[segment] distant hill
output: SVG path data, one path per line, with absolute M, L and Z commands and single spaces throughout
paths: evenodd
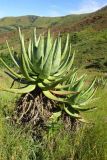
M 43 28 L 47 28 L 55 26 L 55 27 L 64 25 L 73 24 L 78 22 L 82 19 L 88 15 L 89 14 L 85 15 L 87 14 L 84 14 L 80 15 L 71 15 L 60 17 L 41 17 L 32 15 L 17 17 L 7 17 L 0 19 L 0 32 L 9 31 L 10 31 L 17 28 L 19 26 L 24 27 L 22 28 L 34 27 Z
M 24 28 L 34 27 L 43 28 L 47 28 L 51 27 L 55 30 L 59 30 L 60 29 L 62 31 L 68 30 L 75 31 L 80 31 L 80 30 L 90 26 L 94 28 L 95 29 L 99 30 L 107 27 L 107 6 L 106 6 L 101 9 L 93 13 L 87 14 L 73 15 L 69 15 L 61 17 L 43 17 L 31 15 L 24 16 L 18 17 L 5 17 L 0 19 L 0 33 L 2 32 L 14 30 L 19 26 L 23 27 Z
M 75 63 L 79 66 L 83 65 L 87 68 L 95 68 L 103 70 L 107 70 L 107 6 L 106 6 L 95 12 L 87 14 L 73 15 L 69 15 L 61 17 L 43 17 L 31 15 L 24 16 L 18 17 L 5 17 L 0 19 L 0 55 L 6 55 L 5 57 L 7 60 L 7 51 L 5 43 L 6 38 L 8 40 L 10 45 L 12 45 L 15 49 L 19 49 L 18 42 L 18 34 L 17 29 L 19 25 L 23 30 L 24 34 L 25 34 L 26 42 L 29 40 L 29 33 L 31 36 L 31 32 L 34 27 L 37 27 L 38 32 L 43 32 L 47 31 L 47 28 L 50 28 L 54 33 L 55 34 L 59 32 L 61 32 L 61 33 L 63 37 L 63 41 L 64 43 L 66 33 L 69 32 L 71 37 L 72 47 L 72 48 L 77 50 L 76 58 L 75 59 Z

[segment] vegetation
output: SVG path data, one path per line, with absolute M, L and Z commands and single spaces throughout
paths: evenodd
M 13 17 L 0 19 L 0 59 L 1 57 L 0 66 L 0 87 L 8 91 L 0 91 L 0 159 L 3 160 L 48 160 L 61 160 L 65 159 L 80 160 L 107 160 L 107 115 L 106 117 L 107 109 L 107 77 L 106 73 L 107 69 L 107 11 L 107 7 L 105 7 L 95 13 L 82 15 L 70 15 L 63 17 L 45 17 L 31 16 Z M 46 56 L 46 46 L 49 45 L 56 46 L 60 53 L 64 53 L 66 47 L 66 54 L 65 58 L 60 58 L 62 65 L 56 72 L 60 75 L 61 68 L 69 54 L 69 62 L 67 66 L 71 65 L 71 71 L 70 75 L 65 72 L 66 78 L 61 79 L 59 75 L 56 77 L 56 73 L 52 72 L 53 66 L 47 68 L 45 54 Z M 89 83 L 91 88 L 90 95 L 91 98 L 91 90 L 93 94 L 97 86 L 98 88 L 94 95 L 98 99 L 92 103 L 86 103 L 85 108 L 80 105 L 81 100 L 85 101 L 88 99 L 81 99 L 82 94 L 87 93 Z M 40 36 L 33 36 L 33 40 L 29 40 L 29 35 L 31 35 L 31 30 L 33 26 L 36 26 L 39 34 L 42 30 L 45 34 Z M 34 90 L 29 93 L 25 93 L 25 87 L 33 84 Z M 70 41 L 72 50 L 76 49 L 74 64 L 72 67 L 71 61 L 74 59 L 74 54 L 70 55 L 70 45 Z M 20 32 L 20 40 L 18 39 L 17 30 L 18 25 L 22 28 L 25 36 Z M 37 53 L 40 46 L 45 50 L 44 54 L 41 54 L 41 59 Z M 51 37 L 50 32 L 48 32 L 48 38 L 46 37 L 47 29 L 50 26 L 54 38 Z M 61 88 L 65 85 L 69 85 L 68 80 L 72 81 L 73 87 Z M 47 60 L 48 64 L 54 64 L 51 56 Z M 88 112 L 81 112 L 81 109 L 96 109 L 97 110 L 88 110 Z M 6 39 L 12 47 L 6 46 L 4 43 Z M 89 123 L 85 123 L 77 122 L 77 120 L 83 121 L 87 119 Z M 44 96 L 43 91 L 49 92 L 48 97 Z M 41 65 L 43 61 L 44 68 L 38 66 L 39 62 Z M 75 101 L 72 103 L 68 103 L 69 98 Z M 36 55 L 37 61 L 34 61 L 34 52 Z M 30 57 L 31 44 L 32 43 L 32 54 Z M 49 40 L 53 39 L 52 43 L 47 44 Z M 56 36 L 59 31 L 61 32 L 58 38 Z M 70 35 L 66 36 L 66 32 L 70 32 Z M 97 75 L 97 80 L 93 82 L 93 80 Z M 76 71 L 75 66 L 81 69 Z M 21 51 L 19 44 L 19 40 L 21 45 Z M 17 52 L 17 53 L 13 50 L 13 46 Z M 53 52 L 53 57 L 55 57 L 55 52 Z M 5 70 L 4 65 L 9 71 Z M 87 78 L 84 73 L 87 73 Z M 19 95 L 15 92 L 20 92 Z M 68 44 L 68 50 L 67 47 L 67 42 Z M 15 81 L 12 80 L 13 77 Z M 54 95 L 54 100 L 52 99 Z M 80 99 L 78 100 L 78 95 Z
M 9 118 L 10 117 L 12 116 L 14 109 L 15 102 L 16 100 L 20 95 L 15 94 L 1 91 L 0 94 L 0 147 L 0 159 L 7 160 L 15 159 L 18 160 L 33 160 L 37 159 L 38 160 L 40 159 L 45 160 L 43 159 L 49 160 L 51 159 L 56 160 L 54 159 L 63 160 L 61 159 L 86 160 L 94 159 L 101 160 L 106 160 L 107 158 L 107 135 L 106 137 L 107 131 L 107 127 L 106 123 L 107 123 L 106 119 L 107 105 L 106 97 L 107 93 L 107 87 L 103 88 L 103 90 L 99 87 L 96 94 L 97 97 L 100 97 L 97 101 L 92 104 L 92 106 L 96 106 L 97 110 L 93 112 L 92 111 L 85 114 L 86 118 L 90 120 L 90 124 L 82 125 L 83 126 L 78 126 L 76 131 L 69 132 L 69 129 L 68 131 L 64 129 L 62 124 L 59 123 L 58 127 L 54 128 L 54 130 L 50 130 L 50 132 L 44 134 L 44 139 L 42 142 L 36 141 L 33 140 L 30 133 L 31 129 L 27 127 L 27 128 L 23 127 L 18 124 L 19 125 L 12 124 Z M 0 75 L 2 75 L 3 80 L 1 81 L 0 85 L 7 87 L 11 84 L 11 78 L 7 77 L 4 73 L 5 72 L 1 72 Z M 97 72 L 87 72 L 89 73 L 86 73 L 90 75 L 90 79 L 93 79 L 93 74 L 97 76 L 101 76 L 101 74 Z M 96 112 L 96 117 L 95 115 Z
M 107 25 L 107 16 L 106 18 L 107 10 L 107 6 L 105 6 L 105 7 L 98 11 L 93 13 L 88 14 L 74 15 L 69 15 L 61 17 L 41 17 L 32 15 L 17 17 L 5 17 L 1 19 L 0 20 L 0 30 L 2 33 L 5 32 L 9 31 L 16 30 L 18 26 L 25 28 L 34 27 L 36 26 L 38 28 L 47 28 L 51 27 L 56 31 L 60 30 L 59 29 L 63 32 L 78 31 L 85 29 L 88 27 L 92 27 L 93 29 L 98 30 L 106 29 Z
M 107 29 L 102 30 L 100 31 L 96 31 L 89 27 L 89 28 L 83 30 L 79 32 L 70 32 L 70 41 L 72 45 L 72 50 L 76 49 L 75 59 L 74 62 L 75 67 L 80 67 L 84 68 L 97 70 L 104 71 L 104 72 L 107 71 L 107 53 L 106 55 L 107 47 Z M 7 38 L 10 45 L 11 46 L 13 46 L 18 53 L 20 53 L 20 49 L 18 35 L 17 33 L 13 34 L 13 36 L 12 33 Z M 4 58 L 4 59 L 7 63 L 8 59 L 10 60 L 8 52 L 6 45 L 5 44 L 4 46 L 6 38 L 1 42 L 2 44 L 0 45 L 4 47 L 0 49 L 0 56 L 4 57 Z M 32 34 L 30 29 L 23 29 L 23 32 L 25 36 L 25 44 L 28 44 L 29 38 L 31 34 Z M 62 44 L 65 44 L 66 40 L 66 33 L 61 33 L 62 39 Z M 37 33 L 39 32 L 43 32 L 43 30 L 37 29 Z M 1 62 L 0 65 L 1 66 L 3 66 Z M 3 36 L 2 34 L 2 38 L 3 40 Z M 5 57 L 8 57 L 8 58 L 6 58 Z
M 98 11 L 90 14 L 74 15 L 70 15 L 62 17 L 46 17 L 30 16 L 12 17 L 7 17 L 0 19 L 0 44 L 1 42 L 3 46 L 6 39 L 12 40 L 12 46 L 15 42 L 16 39 L 17 41 L 17 31 L 16 31 L 19 26 L 24 29 L 28 36 L 28 34 L 29 30 L 36 26 L 38 30 L 42 30 L 46 31 L 47 28 L 51 28 L 54 33 L 55 33 L 60 31 L 61 33 L 70 32 L 80 32 L 82 38 L 82 33 L 84 32 L 84 36 L 83 34 L 84 37 L 85 35 L 84 29 L 86 31 L 87 29 L 86 35 L 87 40 L 89 39 L 90 42 L 90 36 L 96 35 L 98 34 L 99 36 L 99 32 L 100 30 L 102 34 L 106 36 L 107 20 L 106 13 L 107 15 L 107 6 L 105 6 L 105 7 Z M 85 43 L 84 38 L 83 37 L 82 39 Z M 102 48 L 103 51 L 103 45 L 101 48 Z M 7 30 L 8 32 L 6 32 L 6 28 Z M 12 32 L 9 32 L 10 30 Z M 96 39 L 96 37 L 93 38 Z M 99 39 L 98 36 L 97 38 Z M 83 32 L 81 32 L 82 30 Z M 87 36 L 88 34 L 88 38 Z M 102 39 L 103 41 L 103 38 Z M 94 44 L 94 41 L 93 42 Z M 98 49 L 97 50 L 98 52 Z
M 55 104 L 57 108 L 58 108 L 59 105 L 59 109 L 56 108 L 56 112 L 53 112 L 49 118 L 50 119 L 54 122 L 55 121 L 61 116 L 63 111 L 64 111 L 70 116 L 76 118 L 81 121 L 84 121 L 79 112 L 86 111 L 94 108 L 91 107 L 87 108 L 83 107 L 88 103 L 89 103 L 95 93 L 96 89 L 94 86 L 96 80 L 93 80 L 91 84 L 86 88 L 83 88 L 85 83 L 84 80 L 86 75 L 84 74 L 80 77 L 78 78 L 77 74 L 77 70 L 73 69 L 71 69 L 74 58 L 74 53 L 72 56 L 71 53 L 71 43 L 69 46 L 69 35 L 67 35 L 66 43 L 64 47 L 64 50 L 62 50 L 61 45 L 61 39 L 59 35 L 58 38 L 53 41 L 53 40 L 50 34 L 50 31 L 48 31 L 48 35 L 46 39 L 44 36 L 45 35 L 41 35 L 37 38 L 36 34 L 36 30 L 34 30 L 34 39 L 33 43 L 30 39 L 28 49 L 26 50 L 24 42 L 24 37 L 21 33 L 20 29 L 19 28 L 19 33 L 21 45 L 21 55 L 13 55 L 12 52 L 7 43 L 10 55 L 13 61 L 18 69 L 18 73 L 13 71 L 3 60 L 1 57 L 1 61 L 9 71 L 8 75 L 14 79 L 14 80 L 20 82 L 18 83 L 24 84 L 24 86 L 17 89 L 10 89 L 2 88 L 2 90 L 11 92 L 20 93 L 31 93 L 29 92 L 33 91 L 37 92 L 32 95 L 35 96 L 39 96 L 39 94 L 43 93 L 46 97 L 52 100 L 59 102 Z M 28 105 L 26 111 L 24 108 L 24 114 L 30 109 L 27 109 L 32 107 L 31 103 L 29 103 L 29 108 Z M 35 105 L 39 106 L 41 102 L 41 97 L 40 100 L 38 98 L 39 103 Z M 53 107 L 52 105 L 52 109 L 53 111 Z M 43 95 L 42 98 L 43 100 Z

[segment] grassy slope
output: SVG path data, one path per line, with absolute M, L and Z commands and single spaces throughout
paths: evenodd
M 76 49 L 75 64 L 76 66 L 81 67 L 79 66 L 84 67 L 101 70 L 102 71 L 107 71 L 107 29 L 102 30 L 100 31 L 96 31 L 93 29 L 89 27 L 79 32 L 70 32 L 70 38 L 72 45 L 72 53 L 74 49 L 75 51 Z M 5 42 L 0 46 L 1 50 L 0 49 L 0 54 L 7 62 L 8 60 L 8 64 L 12 64 L 11 63 Z M 14 46 L 15 50 L 18 51 L 19 46 L 18 33 L 14 33 L 16 34 L 12 35 L 11 39 L 8 39 L 10 46 Z M 30 31 L 26 29 L 24 32 L 26 36 L 26 40 L 28 40 L 29 34 L 31 38 L 31 31 Z M 63 42 L 64 42 L 66 38 L 65 39 L 65 34 L 63 34 Z M 27 42 L 28 44 L 28 41 Z
M 81 63 L 83 67 L 84 66 L 88 68 L 98 69 L 99 70 L 103 70 L 107 71 L 107 29 L 106 29 L 102 31 L 95 31 L 89 28 L 86 29 L 76 34 L 77 39 L 73 42 L 76 42 L 72 44 L 73 48 L 77 50 L 77 55 L 76 57 L 77 65 L 79 65 L 80 67 Z
M 30 16 L 12 17 L 7 17 L 0 19 L 0 31 L 2 31 L 2 32 L 7 30 L 8 31 L 14 29 L 18 26 L 29 27 L 33 26 L 42 27 L 44 28 L 51 27 L 55 30 L 60 27 L 61 32 L 62 31 L 65 31 L 66 28 L 66 31 L 70 30 L 77 31 L 85 28 L 91 26 L 96 29 L 102 29 L 107 27 L 107 7 L 105 7 L 100 10 L 96 12 L 89 14 L 73 15 L 69 15 L 61 17 L 41 17 L 32 15 Z M 63 28 L 62 26 L 63 24 Z
M 45 17 L 33 16 L 29 16 L 13 17 L 7 17 L 0 19 L 0 31 L 3 31 L 3 29 L 6 30 L 7 28 L 7 31 L 14 29 L 18 26 L 28 27 L 31 26 L 41 27 L 45 28 L 46 26 L 46 28 L 52 26 L 59 26 L 65 23 L 66 22 L 70 24 L 71 23 L 77 22 L 81 20 L 82 18 L 86 16 L 87 15 L 82 14 L 84 15 L 70 15 L 62 17 Z

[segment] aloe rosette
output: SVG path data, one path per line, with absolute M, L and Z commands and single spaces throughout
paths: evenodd
M 30 38 L 29 42 L 28 47 L 25 47 L 25 43 L 24 36 L 21 32 L 20 28 L 19 30 L 19 34 L 21 47 L 21 54 L 16 55 L 12 53 L 14 52 L 13 51 L 9 46 L 7 41 L 7 45 L 10 55 L 11 58 L 18 69 L 18 72 L 16 72 L 9 67 L 4 61 L 4 60 L 0 58 L 0 59 L 5 66 L 8 70 L 9 71 L 8 75 L 9 75 L 15 80 L 25 85 L 24 87 L 18 88 L 3 89 L 3 90 L 11 92 L 20 93 L 28 93 L 39 88 L 40 88 L 44 95 L 50 99 L 54 100 L 59 102 L 59 105 L 61 109 L 61 111 L 63 110 L 72 117 L 82 120 L 82 118 L 80 112 L 82 111 L 86 111 L 92 109 L 91 107 L 86 109 L 85 105 L 91 101 L 92 101 L 92 97 L 94 96 L 96 89 L 94 86 L 96 80 L 94 79 L 90 85 L 86 88 L 84 88 L 85 80 L 85 74 L 78 78 L 78 70 L 72 68 L 73 62 L 74 60 L 75 50 L 72 54 L 71 45 L 69 41 L 69 33 L 66 38 L 66 42 L 63 49 L 62 48 L 61 43 L 62 45 L 60 34 L 55 40 L 51 35 L 49 30 L 46 38 L 44 34 L 40 35 L 37 39 L 36 30 L 35 28 L 34 31 L 34 36 L 32 41 Z

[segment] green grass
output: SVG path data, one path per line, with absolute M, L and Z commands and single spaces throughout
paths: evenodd
M 71 36 L 72 48 L 76 50 L 76 54 L 75 59 L 76 66 L 80 67 L 82 63 L 82 66 L 85 67 L 87 66 L 90 69 L 94 69 L 102 71 L 107 71 L 107 63 L 106 65 L 107 59 L 107 31 L 106 29 L 101 31 L 95 31 L 90 29 L 92 28 L 88 28 L 80 32 L 75 33 L 71 33 Z M 74 36 L 75 34 L 75 38 Z
M 31 157 L 35 157 L 35 155 L 33 152 L 37 147 L 36 143 L 32 140 L 30 133 L 30 129 L 26 134 L 25 130 L 27 129 L 18 126 L 11 123 L 10 119 L 12 116 L 14 109 L 16 101 L 19 97 L 17 94 L 7 93 L 9 92 L 4 92 L 0 91 L 0 160 L 27 160 Z M 9 87 L 11 83 L 11 79 L 6 76 L 3 72 L 0 72 L 1 77 L 0 78 L 0 87 Z
M 29 135 L 24 133 L 23 130 L 24 129 L 18 128 L 9 124 L 8 123 L 5 118 L 1 117 L 0 120 L 0 160 L 28 160 L 29 158 L 34 156 L 33 154 L 33 150 L 37 147 L 35 143 L 35 146 L 33 141 L 32 143 L 32 137 L 31 139 Z M 32 156 L 31 154 L 32 152 Z

